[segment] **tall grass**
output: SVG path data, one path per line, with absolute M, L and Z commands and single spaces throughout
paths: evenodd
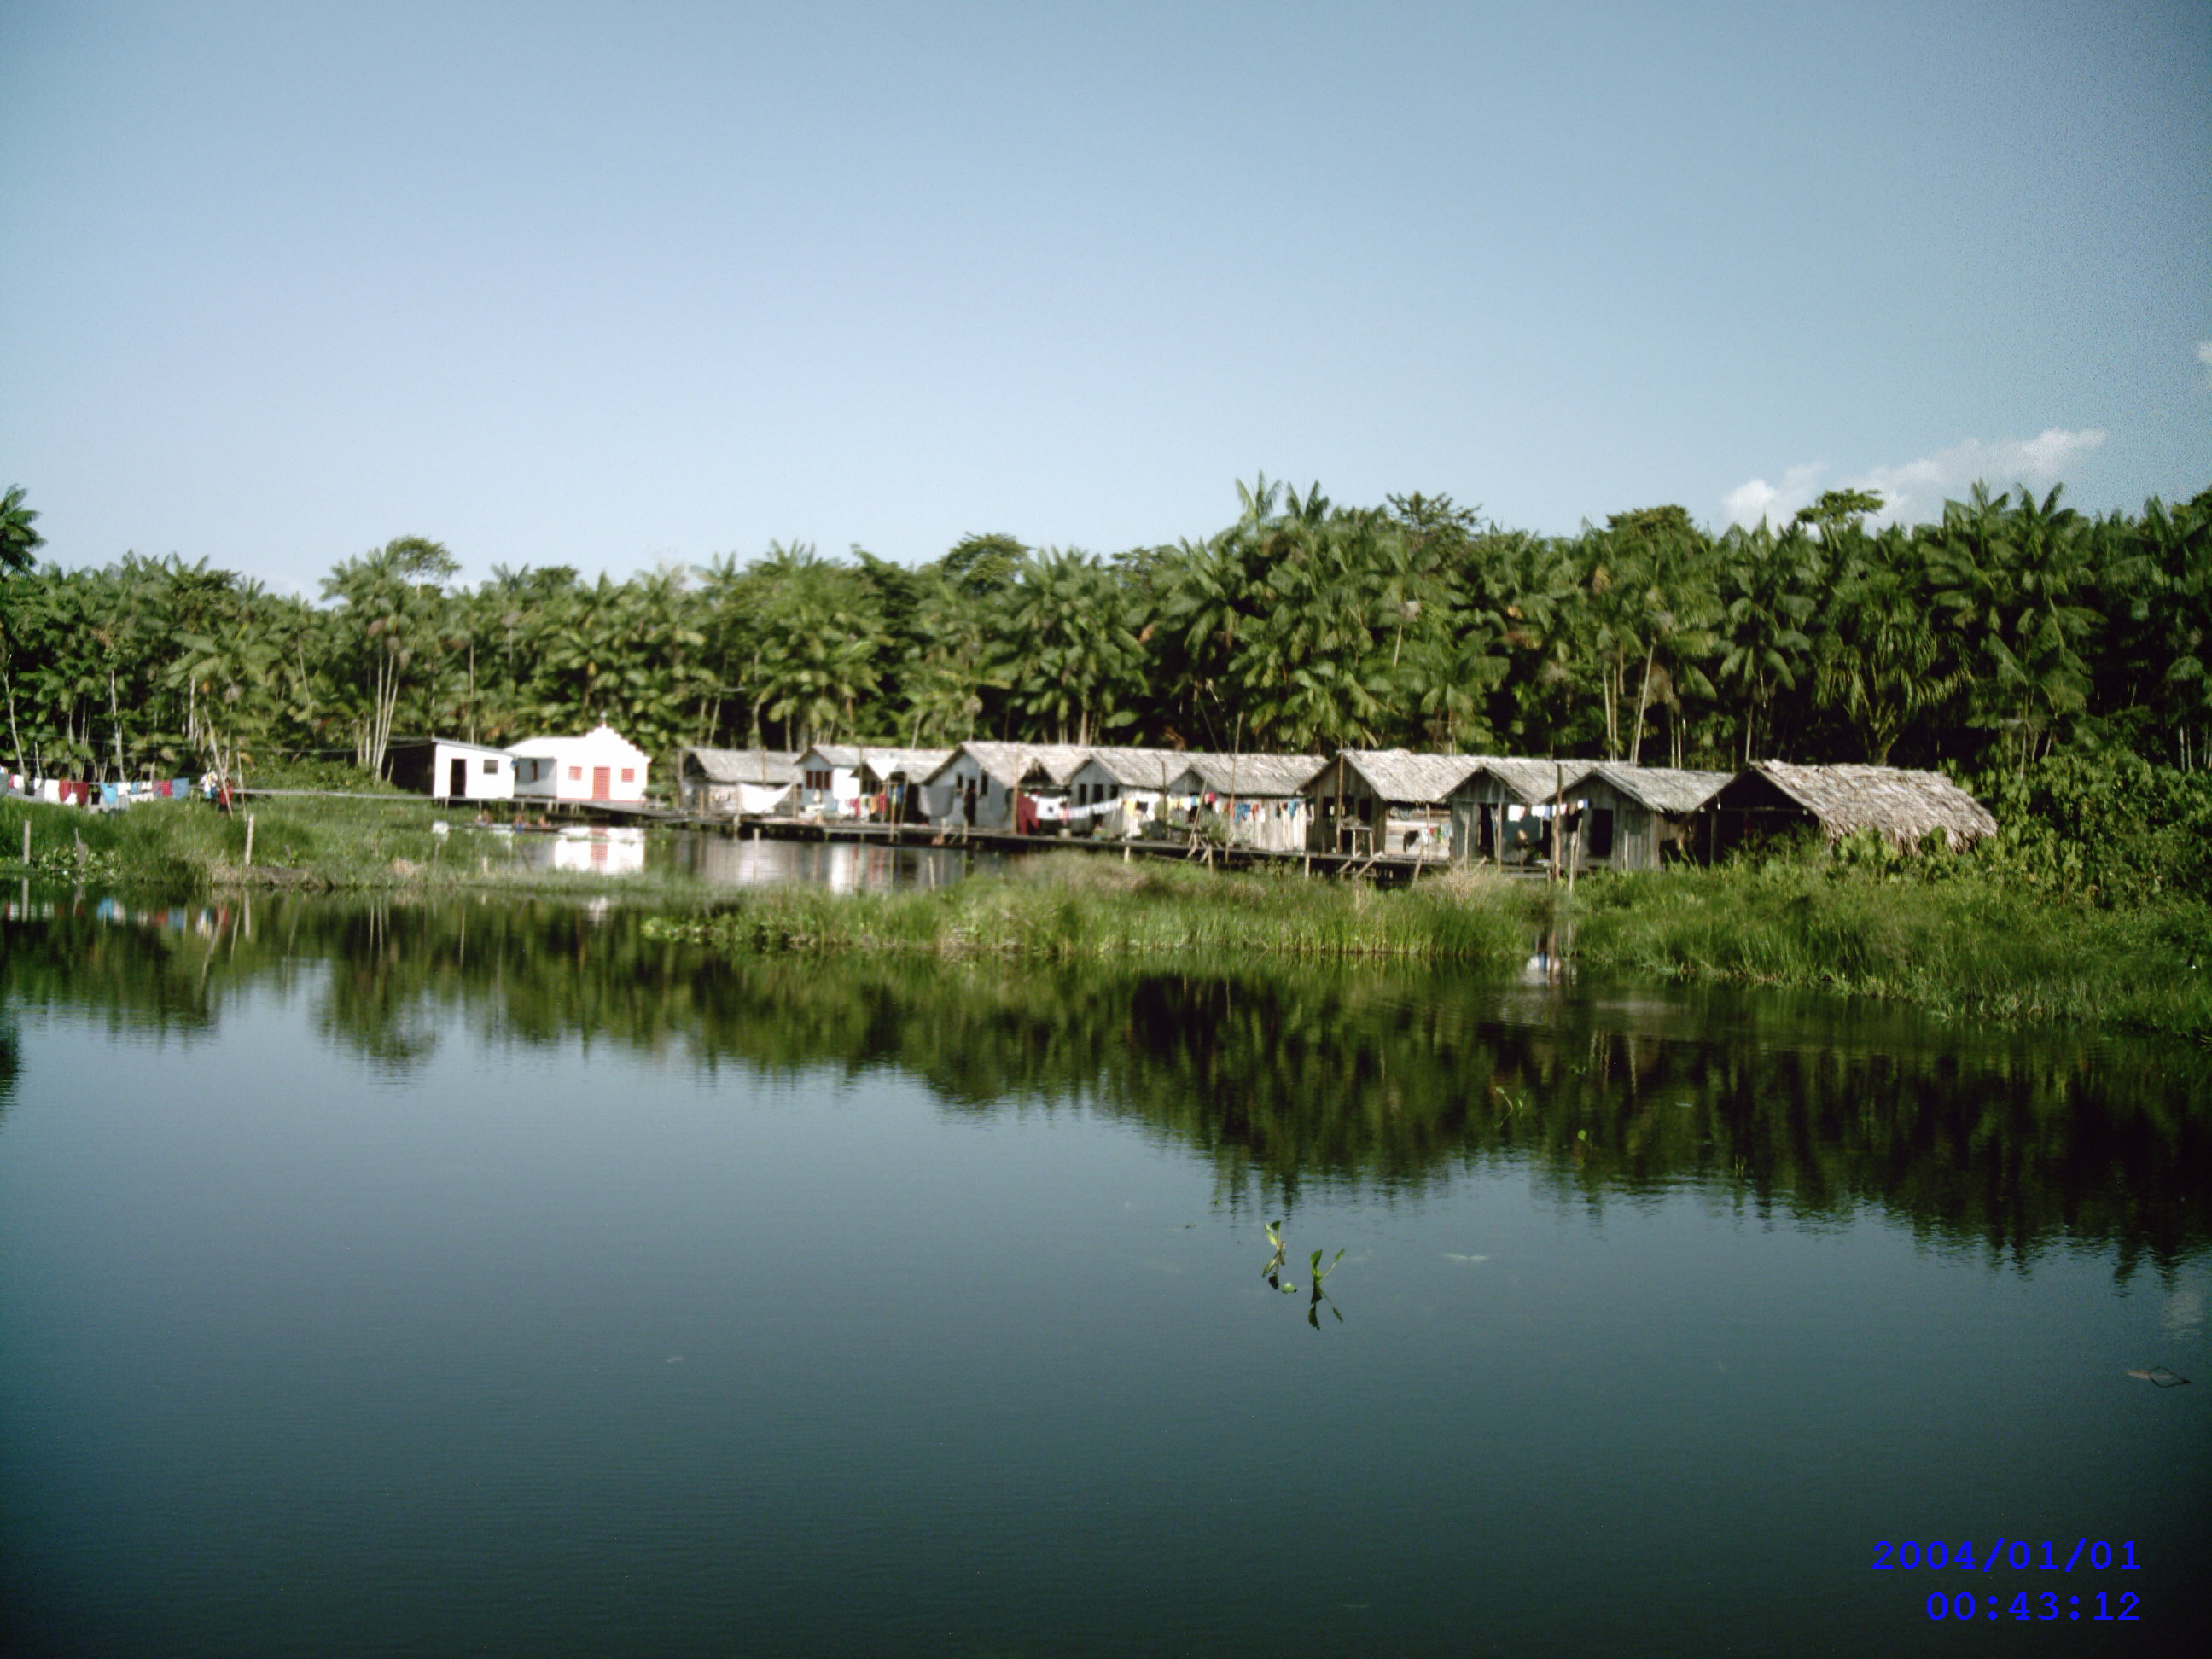
M 258 797 L 227 815 L 204 800 L 150 801 L 106 814 L 0 797 L 0 870 L 20 871 L 24 822 L 33 826 L 32 873 L 40 878 L 175 892 L 243 884 L 351 890 L 428 888 L 606 891 L 641 899 L 696 898 L 707 890 L 693 877 L 647 872 L 617 876 L 533 869 L 515 860 L 511 845 L 422 797 L 396 794 L 361 799 Z M 248 813 L 253 820 L 252 865 L 245 865 Z M 442 836 L 432 826 L 441 818 L 450 828 Z
M 1072 851 L 1022 860 L 1009 875 L 970 878 L 936 890 L 837 896 L 811 887 L 750 892 L 710 918 L 655 924 L 661 936 L 705 943 L 731 952 L 885 951 L 928 955 L 1076 960 L 1139 955 L 1362 957 L 1516 963 L 1526 957 L 1532 917 L 1527 898 L 1506 882 L 1462 872 L 1432 880 L 1409 893 L 1382 894 L 1363 884 L 1304 880 L 1291 873 L 1226 874 L 1170 864 L 1120 864 Z
M 2212 909 L 2185 900 L 2115 908 L 2041 893 L 1978 873 L 1941 880 L 1780 864 L 1767 867 L 1662 872 L 1616 878 L 1583 886 L 1573 915 L 1572 952 L 1583 969 L 1700 981 L 1809 989 L 1908 1001 L 1953 1017 L 2097 1023 L 2212 1036 Z

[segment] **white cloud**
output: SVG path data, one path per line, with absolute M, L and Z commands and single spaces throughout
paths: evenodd
M 1830 486 L 1823 482 L 1824 465 L 1790 466 L 1778 486 L 1755 477 L 1723 496 L 1727 522 L 1750 526 L 1764 519 L 1779 527 L 1827 487 L 1875 490 L 1883 496 L 1886 505 L 1872 522 L 1917 521 L 1939 516 L 1944 500 L 1960 498 L 1977 481 L 2002 490 L 2017 484 L 2042 485 L 2057 481 L 2079 459 L 2104 444 L 2108 434 L 2102 428 L 2067 429 L 2053 428 L 2027 440 L 2003 440 L 1985 445 L 1974 438 L 1928 457 L 1897 465 L 1878 466 Z M 2212 342 L 2200 354 L 2212 363 Z
M 2198 342 L 2195 349 L 2196 359 L 2209 370 L 2212 370 L 2212 339 Z

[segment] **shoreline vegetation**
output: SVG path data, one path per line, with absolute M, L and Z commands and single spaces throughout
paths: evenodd
M 2171 1033 L 2212 1044 L 2212 907 L 2204 901 L 2212 781 L 2191 776 L 2178 796 L 2153 776 L 2067 760 L 2045 763 L 2001 806 L 2003 831 L 1973 855 L 1911 856 L 1866 843 L 1786 846 L 1714 868 L 1584 876 L 1572 894 L 1479 867 L 1448 866 L 1397 892 L 1285 872 L 1241 874 L 1071 850 L 1024 858 L 1006 875 L 974 876 L 934 889 L 853 894 L 805 886 L 735 891 L 676 872 L 603 875 L 525 867 L 503 840 L 418 798 L 258 799 L 254 865 L 243 865 L 246 817 L 192 802 L 146 804 L 113 815 L 0 800 L 0 876 L 161 892 L 289 890 L 398 896 L 606 896 L 653 912 L 643 923 L 652 937 L 729 957 L 853 955 L 984 962 L 1321 960 L 1455 963 L 1519 974 L 1539 955 L 1584 978 L 1815 992 L 1907 1004 L 1945 1018 L 2074 1024 Z M 19 858 L 25 818 L 34 823 L 32 864 Z

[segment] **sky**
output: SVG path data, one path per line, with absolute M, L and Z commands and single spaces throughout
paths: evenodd
M 1823 488 L 1872 486 L 1916 520 L 1984 477 L 2111 511 L 2212 487 L 2212 5 L 2185 3 L 1547 4 L 489 4 L 120 5 L 0 0 L 0 484 L 21 483 L 61 564 L 175 552 L 311 593 L 333 563 L 404 534 L 443 540 L 472 580 L 504 563 L 626 572 L 798 542 L 920 562 L 975 532 L 1107 552 L 1203 536 L 1234 520 L 1237 479 L 1316 481 L 1340 503 L 1443 492 L 1507 525 L 1552 532 L 1668 501 L 1711 525 L 1786 515 Z

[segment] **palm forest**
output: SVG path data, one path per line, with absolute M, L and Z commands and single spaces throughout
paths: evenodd
M 1929 524 L 1876 526 L 1879 495 L 1834 490 L 1782 526 L 1709 531 L 1676 505 L 1614 513 L 1565 537 L 1510 529 L 1443 495 L 1406 495 L 1355 507 L 1262 479 L 1237 486 L 1235 520 L 1212 533 L 1108 556 L 977 533 L 921 565 L 793 544 L 615 580 L 561 565 L 501 567 L 471 586 L 442 544 L 410 535 L 338 563 L 314 598 L 279 592 L 207 562 L 128 553 L 104 568 L 63 568 L 38 557 L 37 513 L 20 487 L 0 497 L 0 678 L 14 769 L 42 775 L 139 777 L 190 769 L 249 775 L 310 758 L 380 771 L 395 738 L 434 733 L 495 744 L 608 721 L 665 761 L 687 744 L 800 748 L 817 741 L 946 744 L 973 738 L 1306 753 L 1344 746 L 1596 757 L 1722 769 L 1763 757 L 1942 767 L 1974 781 L 2025 776 L 2054 754 L 2119 756 L 2162 772 L 2202 773 L 2212 737 L 2212 494 L 2100 517 L 2047 495 L 1978 488 Z

